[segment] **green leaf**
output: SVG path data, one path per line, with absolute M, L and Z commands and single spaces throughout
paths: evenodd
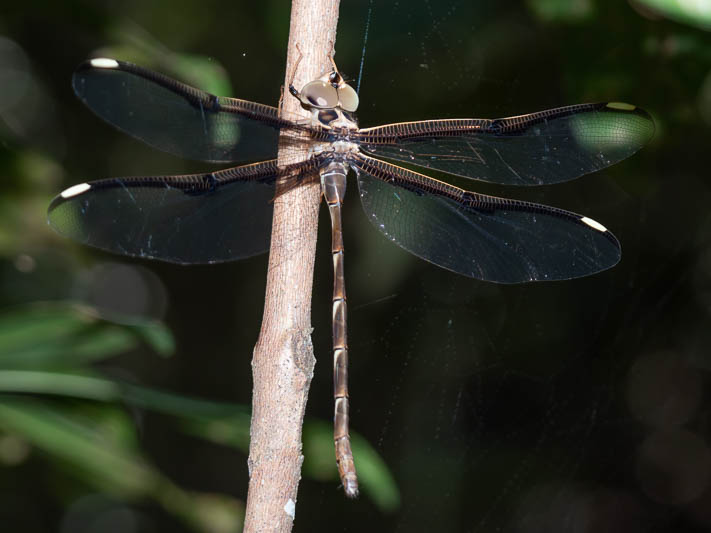
M 114 382 L 89 375 L 70 374 L 58 372 L 15 370 L 0 370 L 0 392 L 7 393 L 48 394 L 101 401 L 120 401 L 120 387 Z
M 69 367 L 107 358 L 129 350 L 137 345 L 137 339 L 124 328 L 103 323 L 94 317 L 66 306 L 31 306 L 6 313 L 0 317 L 0 367 L 42 368 L 53 367 Z
M 245 419 L 249 425 L 250 412 L 247 407 L 237 404 L 220 403 L 186 397 L 131 384 L 102 378 L 88 372 L 80 374 L 72 373 L 17 370 L 0 370 L 0 392 L 17 392 L 29 394 L 50 394 L 106 402 L 122 402 L 130 405 L 181 418 L 206 420 L 211 422 L 224 420 Z
M 657 12 L 675 21 L 707 30 L 711 30 L 711 2 L 705 1 L 669 0 L 636 0 L 641 4 L 652 10 Z
M 162 355 L 169 355 L 174 351 L 173 337 L 165 325 L 155 322 L 145 322 L 130 326 L 119 326 L 101 320 L 87 308 L 65 303 L 27 306 L 0 315 L 0 368 L 22 368 L 61 369 L 81 367 L 88 363 L 103 360 L 136 348 L 142 339 Z
M 153 499 L 171 513 L 181 518 L 195 530 L 210 533 L 224 533 L 238 530 L 244 518 L 244 505 L 239 501 L 225 495 L 187 493 L 159 473 L 137 450 L 135 431 L 132 421 L 121 411 L 104 406 L 97 408 L 70 409 L 65 406 L 56 406 L 26 397 L 1 396 L 0 401 L 0 429 L 19 435 L 66 468 L 71 475 L 89 485 L 126 500 Z
M 29 398 L 3 397 L 0 401 L 0 427 L 20 435 L 36 447 L 71 466 L 75 475 L 87 483 L 124 498 L 132 498 L 149 495 L 160 480 L 159 476 L 130 450 L 116 442 L 111 430 L 104 426 L 93 416 L 89 418 L 79 415 L 69 415 L 41 402 Z M 131 424 L 119 419 L 118 424 Z
M 151 34 L 139 26 L 123 19 L 113 26 L 110 31 L 113 36 L 120 44 L 114 46 L 103 48 L 101 52 L 103 56 L 134 62 L 143 66 L 154 69 L 178 79 L 183 82 L 219 96 L 231 96 L 232 90 L 227 71 L 219 62 L 207 56 L 174 52 L 166 47 Z
M 171 63 L 172 71 L 178 78 L 190 84 L 195 85 L 206 91 L 219 96 L 229 96 L 232 92 L 231 85 L 226 71 L 220 63 L 211 58 L 197 55 L 181 54 L 173 54 Z
M 158 354 L 165 357 L 172 355 L 175 351 L 175 342 L 171 331 L 166 326 L 159 322 L 153 320 L 143 323 L 135 323 L 132 327 L 137 335 Z

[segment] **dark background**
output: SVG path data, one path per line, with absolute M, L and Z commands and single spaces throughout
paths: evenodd
M 542 202 L 586 214 L 612 230 L 623 244 L 623 260 L 613 269 L 586 279 L 505 287 L 468 279 L 427 264 L 386 241 L 365 219 L 352 181 L 344 215 L 351 364 L 352 430 L 367 441 L 384 461 L 396 491 L 387 493 L 388 481 L 373 482 L 358 501 L 347 501 L 338 487 L 328 433 L 332 414 L 330 324 L 332 282 L 327 211 L 322 209 L 312 316 L 317 364 L 307 414 L 324 456 L 305 450 L 306 461 L 326 461 L 305 471 L 296 508 L 295 531 L 513 531 L 528 532 L 705 531 L 711 529 L 711 466 L 709 402 L 711 273 L 708 162 L 711 118 L 711 40 L 709 19 L 668 19 L 640 5 L 616 0 L 438 1 L 345 1 L 341 8 L 335 59 L 343 73 L 357 79 L 367 29 L 358 121 L 363 126 L 428 118 L 507 116 L 588 101 L 625 101 L 649 110 L 657 125 L 655 139 L 637 155 L 605 171 L 562 185 L 523 190 L 454 181 L 467 189 Z M 102 357 L 87 357 L 68 370 L 222 404 L 250 406 L 252 349 L 260 329 L 267 256 L 219 266 L 182 267 L 110 256 L 61 239 L 45 225 L 45 210 L 52 196 L 71 184 L 109 176 L 167 174 L 209 168 L 158 153 L 108 127 L 86 110 L 70 91 L 71 72 L 86 56 L 106 55 L 140 63 L 218 93 L 275 105 L 283 78 L 290 9 L 286 1 L 75 2 L 28 1 L 0 8 L 0 307 L 0 469 L 0 518 L 6 531 L 132 532 L 221 531 L 240 518 L 248 482 L 244 444 L 220 445 L 214 431 L 186 431 L 171 414 L 126 400 L 102 401 L 71 387 L 58 394 L 51 374 L 46 388 L 16 385 L 24 363 L 12 362 L 14 333 L 46 330 L 49 312 L 55 321 L 76 311 L 45 302 L 82 302 L 117 325 L 89 318 L 94 331 L 157 331 L 176 346 L 171 358 L 159 358 L 144 337 Z M 66 327 L 55 328 L 68 359 L 80 353 Z M 99 454 L 112 449 L 129 462 L 116 464 Z M 56 362 L 31 368 L 43 372 L 63 370 Z M 29 346 L 43 338 L 39 333 L 24 337 Z M 185 518 L 187 508 L 209 518 Z

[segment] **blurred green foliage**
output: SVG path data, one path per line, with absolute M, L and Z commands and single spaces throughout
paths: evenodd
M 590 0 L 528 0 L 527 3 L 533 13 L 542 20 L 548 22 L 567 22 L 584 21 L 592 18 L 595 14 L 595 3 Z
M 55 304 L 32 306 L 5 313 L 0 319 L 0 431 L 22 439 L 44 453 L 53 462 L 89 487 L 128 501 L 152 499 L 198 531 L 224 532 L 237 530 L 243 519 L 243 504 L 232 498 L 187 493 L 163 475 L 140 450 L 135 423 L 128 414 L 117 407 L 132 404 L 132 390 L 142 402 L 135 402 L 143 408 L 151 409 L 151 391 L 102 378 L 100 372 L 91 365 L 133 349 L 144 342 L 157 353 L 168 356 L 173 353 L 173 337 L 161 323 L 145 323 L 129 327 L 115 325 L 98 319 L 77 306 Z M 114 401 L 117 405 L 88 403 L 79 400 Z M 50 400 L 59 396 L 66 401 Z
M 698 27 L 707 30 L 711 30 L 711 4 L 705 0 L 687 1 L 689 0 L 636 0 L 640 5 L 678 22 Z
M 0 321 L 0 430 L 20 438 L 41 450 L 58 463 L 67 465 L 75 477 L 87 485 L 122 499 L 152 499 L 199 531 L 214 532 L 235 531 L 243 520 L 243 503 L 227 496 L 188 494 L 163 476 L 140 451 L 135 423 L 118 405 L 166 414 L 176 418 L 185 432 L 220 445 L 234 447 L 246 455 L 249 450 L 250 410 L 242 406 L 194 399 L 105 378 L 95 364 L 137 348 L 142 343 L 164 358 L 174 353 L 174 338 L 160 322 L 134 320 L 131 326 L 113 324 L 97 317 L 94 309 L 68 304 L 36 304 L 5 312 Z M 374 450 L 361 438 L 357 438 L 353 446 L 363 467 L 363 493 L 371 496 L 382 510 L 394 510 L 398 505 L 398 492 L 386 466 Z M 333 453 L 332 428 L 323 423 L 307 422 L 304 432 L 304 444 L 308 457 L 329 457 L 328 461 L 308 460 L 304 471 L 307 476 L 331 482 L 337 479 Z M 38 400 L 39 396 L 105 402 L 109 405 L 56 402 Z

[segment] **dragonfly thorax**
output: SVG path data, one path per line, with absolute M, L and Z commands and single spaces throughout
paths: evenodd
M 358 153 L 360 149 L 359 145 L 346 139 L 345 139 L 315 144 L 311 149 L 311 153 L 314 155 L 328 154 L 330 159 L 343 162 L 347 161 L 349 155 L 352 154 Z

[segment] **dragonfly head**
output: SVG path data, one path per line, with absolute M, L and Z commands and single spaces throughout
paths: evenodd
M 356 91 L 349 85 L 345 81 L 338 71 L 334 66 L 334 70 L 316 80 L 310 82 L 305 85 L 300 92 L 293 93 L 297 96 L 304 106 L 317 109 L 332 109 L 339 108 L 347 112 L 352 113 L 356 111 L 359 101 Z

